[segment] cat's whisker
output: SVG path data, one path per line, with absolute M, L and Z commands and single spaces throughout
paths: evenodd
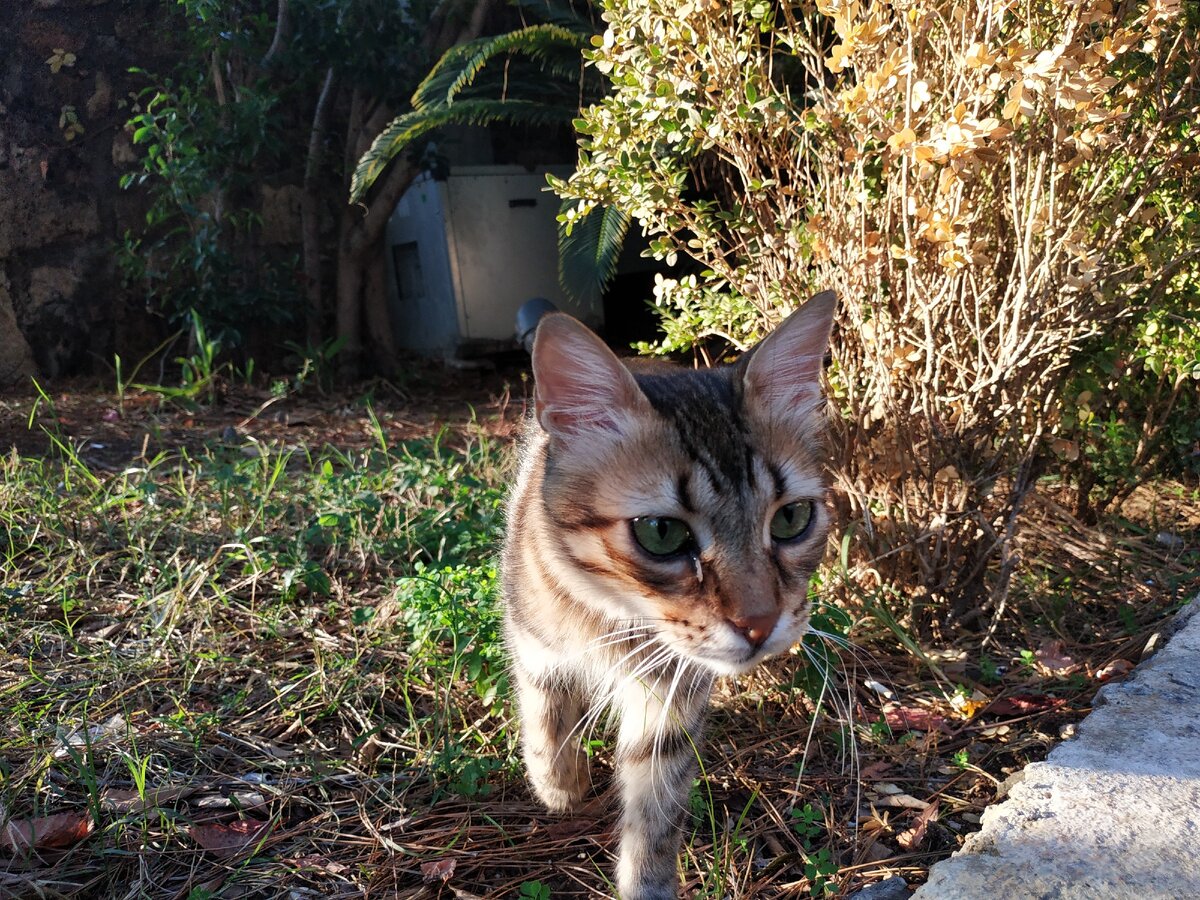
M 854 645 L 846 637 L 811 627 L 808 628 L 808 633 L 821 638 L 827 642 L 832 643 L 841 648 L 845 649 L 852 648 Z
M 631 656 L 650 648 L 654 642 L 648 639 L 628 653 L 610 668 L 608 681 L 610 687 L 606 695 L 597 701 L 575 727 L 567 734 L 567 740 L 578 732 L 585 744 L 590 743 L 592 731 L 604 713 L 610 711 L 617 701 L 620 694 L 635 681 L 652 671 L 667 660 L 669 651 L 665 648 L 658 649 L 623 676 L 617 678 L 615 670 Z
M 843 636 L 832 634 L 815 629 L 809 629 L 811 633 L 822 639 L 825 643 L 834 645 L 839 651 L 848 652 L 855 663 L 859 665 L 880 683 L 886 686 L 895 694 L 899 694 L 900 690 L 887 670 L 866 650 Z M 856 683 L 857 679 L 848 679 L 849 683 Z
M 820 658 L 811 647 L 803 644 L 803 651 L 813 666 L 824 674 L 820 693 L 814 702 L 815 706 L 805 743 L 805 756 L 809 751 L 815 732 L 816 723 L 827 696 L 839 719 L 846 723 L 847 732 L 849 737 L 848 748 L 843 744 L 843 751 L 848 753 L 852 772 L 857 773 L 861 770 L 857 742 L 854 737 L 854 709 L 851 678 L 842 678 L 846 688 L 846 698 L 841 697 L 833 686 L 832 672 L 837 664 L 841 662 L 840 657 L 834 656 L 832 661 L 828 656 Z M 799 791 L 804 775 L 803 764 L 797 776 L 795 789 Z M 856 780 L 856 808 L 857 808 L 859 788 Z
M 589 705 L 585 713 L 580 719 L 562 739 L 553 758 L 556 762 L 563 750 L 572 745 L 573 739 L 579 738 L 585 746 L 591 741 L 591 732 L 603 714 L 611 708 L 623 682 L 611 677 L 628 658 L 652 648 L 653 640 L 647 639 L 634 647 L 609 668 L 607 682 L 610 686 L 608 694 Z M 642 666 L 653 660 L 654 656 L 649 660 L 643 661 Z
M 621 626 L 604 630 L 598 637 L 597 640 L 602 640 L 608 637 L 621 634 L 642 632 L 643 633 L 649 632 L 652 628 L 652 620 L 640 619 L 635 620 L 618 620 L 615 624 Z
M 575 656 L 579 657 L 593 651 L 630 642 L 640 637 L 648 637 L 652 635 L 647 631 L 630 631 L 629 633 L 620 635 L 605 635 L 585 645 Z

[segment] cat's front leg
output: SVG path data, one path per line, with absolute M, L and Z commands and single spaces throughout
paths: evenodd
M 698 763 L 697 757 L 709 692 L 709 680 L 684 675 L 635 683 L 624 690 L 616 766 L 623 802 L 617 869 L 617 886 L 621 900 L 675 900 L 679 891 L 678 864 L 683 824 L 690 813 L 689 794 Z
M 530 782 L 536 795 L 551 811 L 563 812 L 578 808 L 590 784 L 587 761 L 581 745 L 579 724 L 587 708 L 580 696 L 548 673 L 533 674 L 518 660 L 513 663 L 521 728 L 523 754 Z

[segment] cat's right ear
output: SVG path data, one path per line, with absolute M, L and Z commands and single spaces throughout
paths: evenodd
M 601 340 L 584 325 L 568 315 L 555 313 L 545 316 L 538 324 L 532 354 L 532 364 L 535 381 L 535 413 L 543 429 L 553 437 L 568 440 L 584 434 L 597 436 L 618 435 L 626 431 L 640 412 L 644 412 L 648 403 L 630 372 Z

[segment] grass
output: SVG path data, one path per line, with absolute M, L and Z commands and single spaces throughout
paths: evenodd
M 508 443 L 475 424 L 399 438 L 401 414 L 351 405 L 360 440 L 331 443 L 246 437 L 153 441 L 118 464 L 97 462 L 94 443 L 78 436 L 79 409 L 63 414 L 46 394 L 22 406 L 21 417 L 45 433 L 42 450 L 0 457 L 0 692 L 7 714 L 0 730 L 0 824 L 77 828 L 63 845 L 0 849 L 0 896 L 271 897 L 449 896 L 542 898 L 603 895 L 614 849 L 610 744 L 593 745 L 598 798 L 586 815 L 558 820 L 541 811 L 522 782 L 500 641 L 494 560 L 510 463 Z M 1176 578 L 1173 594 L 1138 589 L 1120 599 L 1127 614 L 1106 631 L 1093 577 L 1037 563 L 1027 569 L 1029 618 L 1004 641 L 923 662 L 906 647 L 900 622 L 824 608 L 818 624 L 830 637 L 718 693 L 684 859 L 690 897 L 830 897 L 891 873 L 919 878 L 928 862 L 954 850 L 1006 775 L 1045 753 L 1059 727 L 1085 713 L 1095 681 L 1038 673 L 1034 652 L 1043 636 L 1073 632 L 1084 615 L 1102 658 L 1125 652 L 1195 578 L 1195 554 L 1154 571 Z M 1021 715 L 987 716 L 972 698 L 980 690 L 990 699 L 1035 694 L 1062 700 Z M 886 718 L 881 689 L 904 705 L 943 717 L 945 728 L 909 731 Z M 902 837 L 917 815 L 912 799 L 940 806 L 925 835 L 906 848 Z M 183 419 L 152 413 L 139 420 L 148 435 L 175 435 Z M 1058 599 L 1068 587 L 1087 601 L 1069 606 Z M 838 578 L 836 565 L 822 576 L 826 593 Z
M 244 446 L 158 453 L 112 473 L 92 472 L 75 446 L 51 427 L 53 457 L 6 456 L 0 464 L 0 560 L 3 564 L 0 683 L 9 711 L 0 742 L 0 802 L 13 819 L 83 807 L 96 822 L 89 844 L 54 860 L 55 881 L 68 886 L 76 873 L 102 896 L 168 896 L 221 880 L 222 897 L 237 883 L 261 890 L 304 869 L 266 852 L 206 867 L 184 833 L 190 824 L 240 815 L 273 823 L 270 841 L 321 846 L 321 836 L 401 819 L 409 794 L 483 796 L 496 773 L 514 774 L 513 741 L 504 710 L 492 557 L 502 502 L 502 453 L 481 435 L 450 449 L 436 437 L 389 446 L 381 435 L 373 448 L 355 453 Z M 147 787 L 204 794 L 205 804 L 114 816 L 105 809 L 106 791 L 147 793 Z M 335 880 L 352 892 L 366 886 L 363 873 L 341 863 Z M 154 882 L 145 881 L 147 853 L 156 856 Z M 238 794 L 254 795 L 253 809 L 239 809 Z

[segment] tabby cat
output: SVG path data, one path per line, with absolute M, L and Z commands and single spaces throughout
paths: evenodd
M 615 883 L 623 900 L 664 900 L 677 897 L 679 845 L 713 678 L 741 673 L 798 642 L 808 626 L 807 582 L 824 551 L 829 523 L 822 461 L 823 409 L 819 380 L 835 307 L 832 292 L 818 294 L 734 364 L 696 371 L 663 363 L 622 362 L 585 326 L 564 314 L 550 314 L 539 324 L 533 351 L 535 414 L 527 427 L 519 476 L 510 498 L 502 563 L 506 634 L 519 709 L 524 757 L 533 790 L 549 809 L 563 812 L 579 806 L 591 783 L 580 738 L 609 707 L 619 715 L 615 770 L 624 799 Z

